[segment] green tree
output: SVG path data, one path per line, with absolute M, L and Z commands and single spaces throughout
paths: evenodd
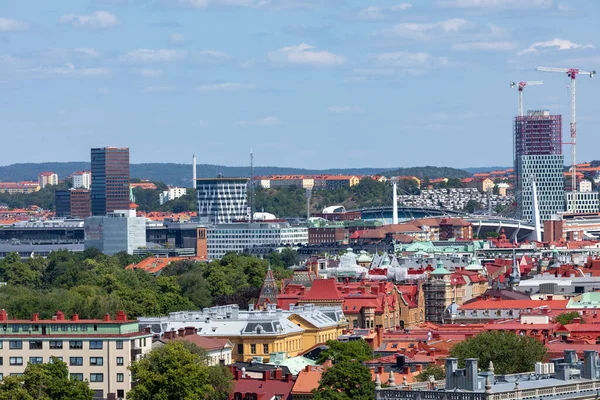
M 326 341 L 327 349 L 321 352 L 318 359 L 318 363 L 322 363 L 328 359 L 332 359 L 334 363 L 346 361 L 355 360 L 360 362 L 372 359 L 373 350 L 365 340 L 361 339 L 362 340 L 354 340 L 346 342 L 342 342 L 335 340 Z
M 435 380 L 440 380 L 445 378 L 445 371 L 444 367 L 433 364 L 429 364 L 426 368 L 422 370 L 420 374 L 416 376 L 416 379 L 421 382 L 428 381 L 429 376 L 434 376 Z
M 188 400 L 205 399 L 209 400 L 226 399 L 231 390 L 231 377 L 227 375 L 223 368 L 207 366 L 206 358 L 202 350 L 193 345 L 178 341 L 170 341 L 161 347 L 153 350 L 130 366 L 133 379 L 136 384 L 128 394 L 128 399 L 137 400 Z
M 556 316 L 555 320 L 558 322 L 562 325 L 566 325 L 571 323 L 575 318 L 581 318 L 580 314 L 578 312 L 575 311 L 571 312 L 562 313 Z M 584 319 L 581 319 L 581 322 L 584 323 Z
M 375 397 L 375 386 L 369 368 L 359 362 L 351 361 L 342 361 L 326 370 L 322 375 L 319 387 L 313 391 L 313 400 L 373 400 Z
M 299 257 L 297 251 L 290 248 L 286 248 L 284 249 L 283 249 L 280 256 L 283 263 L 285 267 L 290 267 L 296 265 L 299 261 Z
M 459 359 L 459 363 L 464 364 L 464 359 L 469 358 L 477 358 L 481 366 L 486 368 L 491 360 L 493 361 L 496 373 L 501 374 L 509 374 L 533 371 L 536 362 L 541 361 L 546 352 L 545 346 L 541 343 L 533 338 L 521 335 L 517 335 L 511 332 L 493 331 L 495 332 L 484 332 L 463 341 L 455 345 L 451 351 L 451 356 Z
M 470 213 L 474 213 L 476 211 L 481 209 L 482 208 L 480 203 L 475 200 L 469 200 L 466 204 L 463 209 L 463 211 Z
M 67 364 L 55 357 L 51 357 L 51 362 L 43 364 L 29 364 L 21 377 L 9 377 L 5 378 L 0 386 L 0 399 L 18 399 L 27 400 L 31 399 L 46 400 L 57 400 L 61 399 L 85 400 L 92 399 L 94 393 L 87 381 L 81 381 L 70 379 Z

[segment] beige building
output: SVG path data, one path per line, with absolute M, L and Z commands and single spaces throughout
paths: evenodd
M 40 320 L 36 313 L 31 320 L 9 319 L 5 310 L 0 310 L 0 321 L 3 325 L 3 333 L 0 342 L 0 377 L 23 374 L 28 363 L 35 364 L 48 363 L 52 357 L 57 357 L 67 364 L 70 375 L 73 379 L 87 380 L 95 393 L 94 399 L 123 398 L 131 388 L 131 377 L 127 366 L 151 349 L 152 333 L 140 332 L 138 322 L 129 320 L 124 312 L 119 312 L 114 320 L 107 314 L 102 320 L 80 320 L 76 313 L 68 320 L 60 310 L 51 320 Z
M 43 188 L 48 185 L 58 185 L 59 181 L 58 180 L 58 176 L 56 173 L 50 172 L 43 172 L 38 175 L 38 183 L 41 188 Z

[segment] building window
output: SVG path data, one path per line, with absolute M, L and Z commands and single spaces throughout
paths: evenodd
M 0 366 L 3 365 L 3 357 L 0 357 Z
M 57 325 L 51 325 L 51 331 L 57 331 L 59 330 L 59 326 Z
M 68 325 L 65 324 L 61 326 L 61 331 L 68 331 Z
M 269 354 L 269 346 L 268 344 L 264 344 L 263 346 L 263 350 L 264 354 Z
M 117 366 L 123 366 L 124 364 L 124 358 L 122 357 L 117 357 L 116 360 Z
M 124 382 L 124 374 L 122 373 L 117 373 L 117 382 Z
M 22 349 L 22 341 L 14 340 L 10 341 L 9 342 L 9 348 L 12 349 Z
M 116 349 L 123 349 L 123 341 L 121 340 L 117 340 L 116 343 Z
M 101 341 L 90 341 L 89 344 L 89 348 L 90 350 L 97 349 L 102 349 L 103 347 L 103 342 Z
M 69 365 L 74 366 L 82 366 L 83 364 L 83 357 L 70 357 L 69 360 Z
M 76 325 L 72 325 L 71 327 L 71 331 L 76 331 L 78 330 L 78 326 Z
M 43 358 L 41 357 L 30 357 L 29 359 L 29 363 L 32 364 L 42 364 L 43 362 Z
M 69 347 L 71 350 L 76 349 L 83 349 L 83 342 L 81 341 L 69 341 Z
M 237 347 L 237 352 L 238 354 L 242 354 L 244 353 L 243 348 L 243 344 L 238 344 Z
M 32 350 L 40 350 L 43 348 L 42 341 L 30 341 L 29 344 L 29 349 Z
M 56 359 L 60 361 L 63 361 L 63 357 L 51 356 L 50 355 L 49 362 L 50 364 L 54 363 L 54 359 Z
M 80 325 L 80 331 L 86 331 L 88 330 L 88 326 L 86 325 Z
M 103 364 L 103 357 L 90 357 L 90 365 L 93 366 L 102 366 Z
M 81 373 L 70 373 L 70 378 L 74 380 L 83 381 L 83 374 Z
M 103 373 L 91 373 L 90 376 L 90 382 L 103 382 Z
M 125 393 L 123 389 L 119 389 L 118 391 L 117 389 L 117 398 L 119 399 L 123 399 L 125 397 Z
M 9 361 L 10 363 L 10 365 L 23 365 L 23 358 L 21 357 L 10 357 Z
M 52 349 L 62 349 L 63 347 L 63 341 L 50 341 L 49 344 L 49 348 Z
M 251 354 L 256 354 L 256 344 L 251 344 L 250 346 L 250 350 Z

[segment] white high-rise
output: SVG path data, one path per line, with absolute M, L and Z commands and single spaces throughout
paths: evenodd
M 89 171 L 77 171 L 72 174 L 72 178 L 73 188 L 77 189 L 78 188 L 90 189 L 91 177 L 91 172 Z
M 201 223 L 222 224 L 248 220 L 249 216 L 247 194 L 248 178 L 204 178 L 196 180 L 196 189 L 198 204 L 198 216 Z

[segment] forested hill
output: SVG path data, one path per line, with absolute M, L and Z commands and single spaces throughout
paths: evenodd
M 312 169 L 277 167 L 268 166 L 264 167 L 255 167 L 255 175 L 292 174 L 334 174 L 357 175 L 371 175 L 384 174 L 388 176 L 395 175 L 413 175 L 419 177 L 439 178 L 437 177 L 457 178 L 469 176 L 468 172 L 458 169 L 442 167 L 421 167 L 403 168 L 395 170 L 378 168 L 366 168 Z M 0 181 L 36 180 L 39 173 L 45 171 L 56 172 L 61 180 L 78 170 L 85 170 L 90 169 L 90 164 L 86 162 L 50 162 L 46 163 L 25 163 L 0 166 Z M 159 163 L 131 164 L 131 174 L 132 178 L 146 179 L 181 186 L 191 186 L 192 173 L 191 164 Z M 250 175 L 250 170 L 248 166 L 236 167 L 215 165 L 197 164 L 197 174 L 198 178 L 207 177 L 214 177 L 220 174 L 227 177 L 245 177 Z

